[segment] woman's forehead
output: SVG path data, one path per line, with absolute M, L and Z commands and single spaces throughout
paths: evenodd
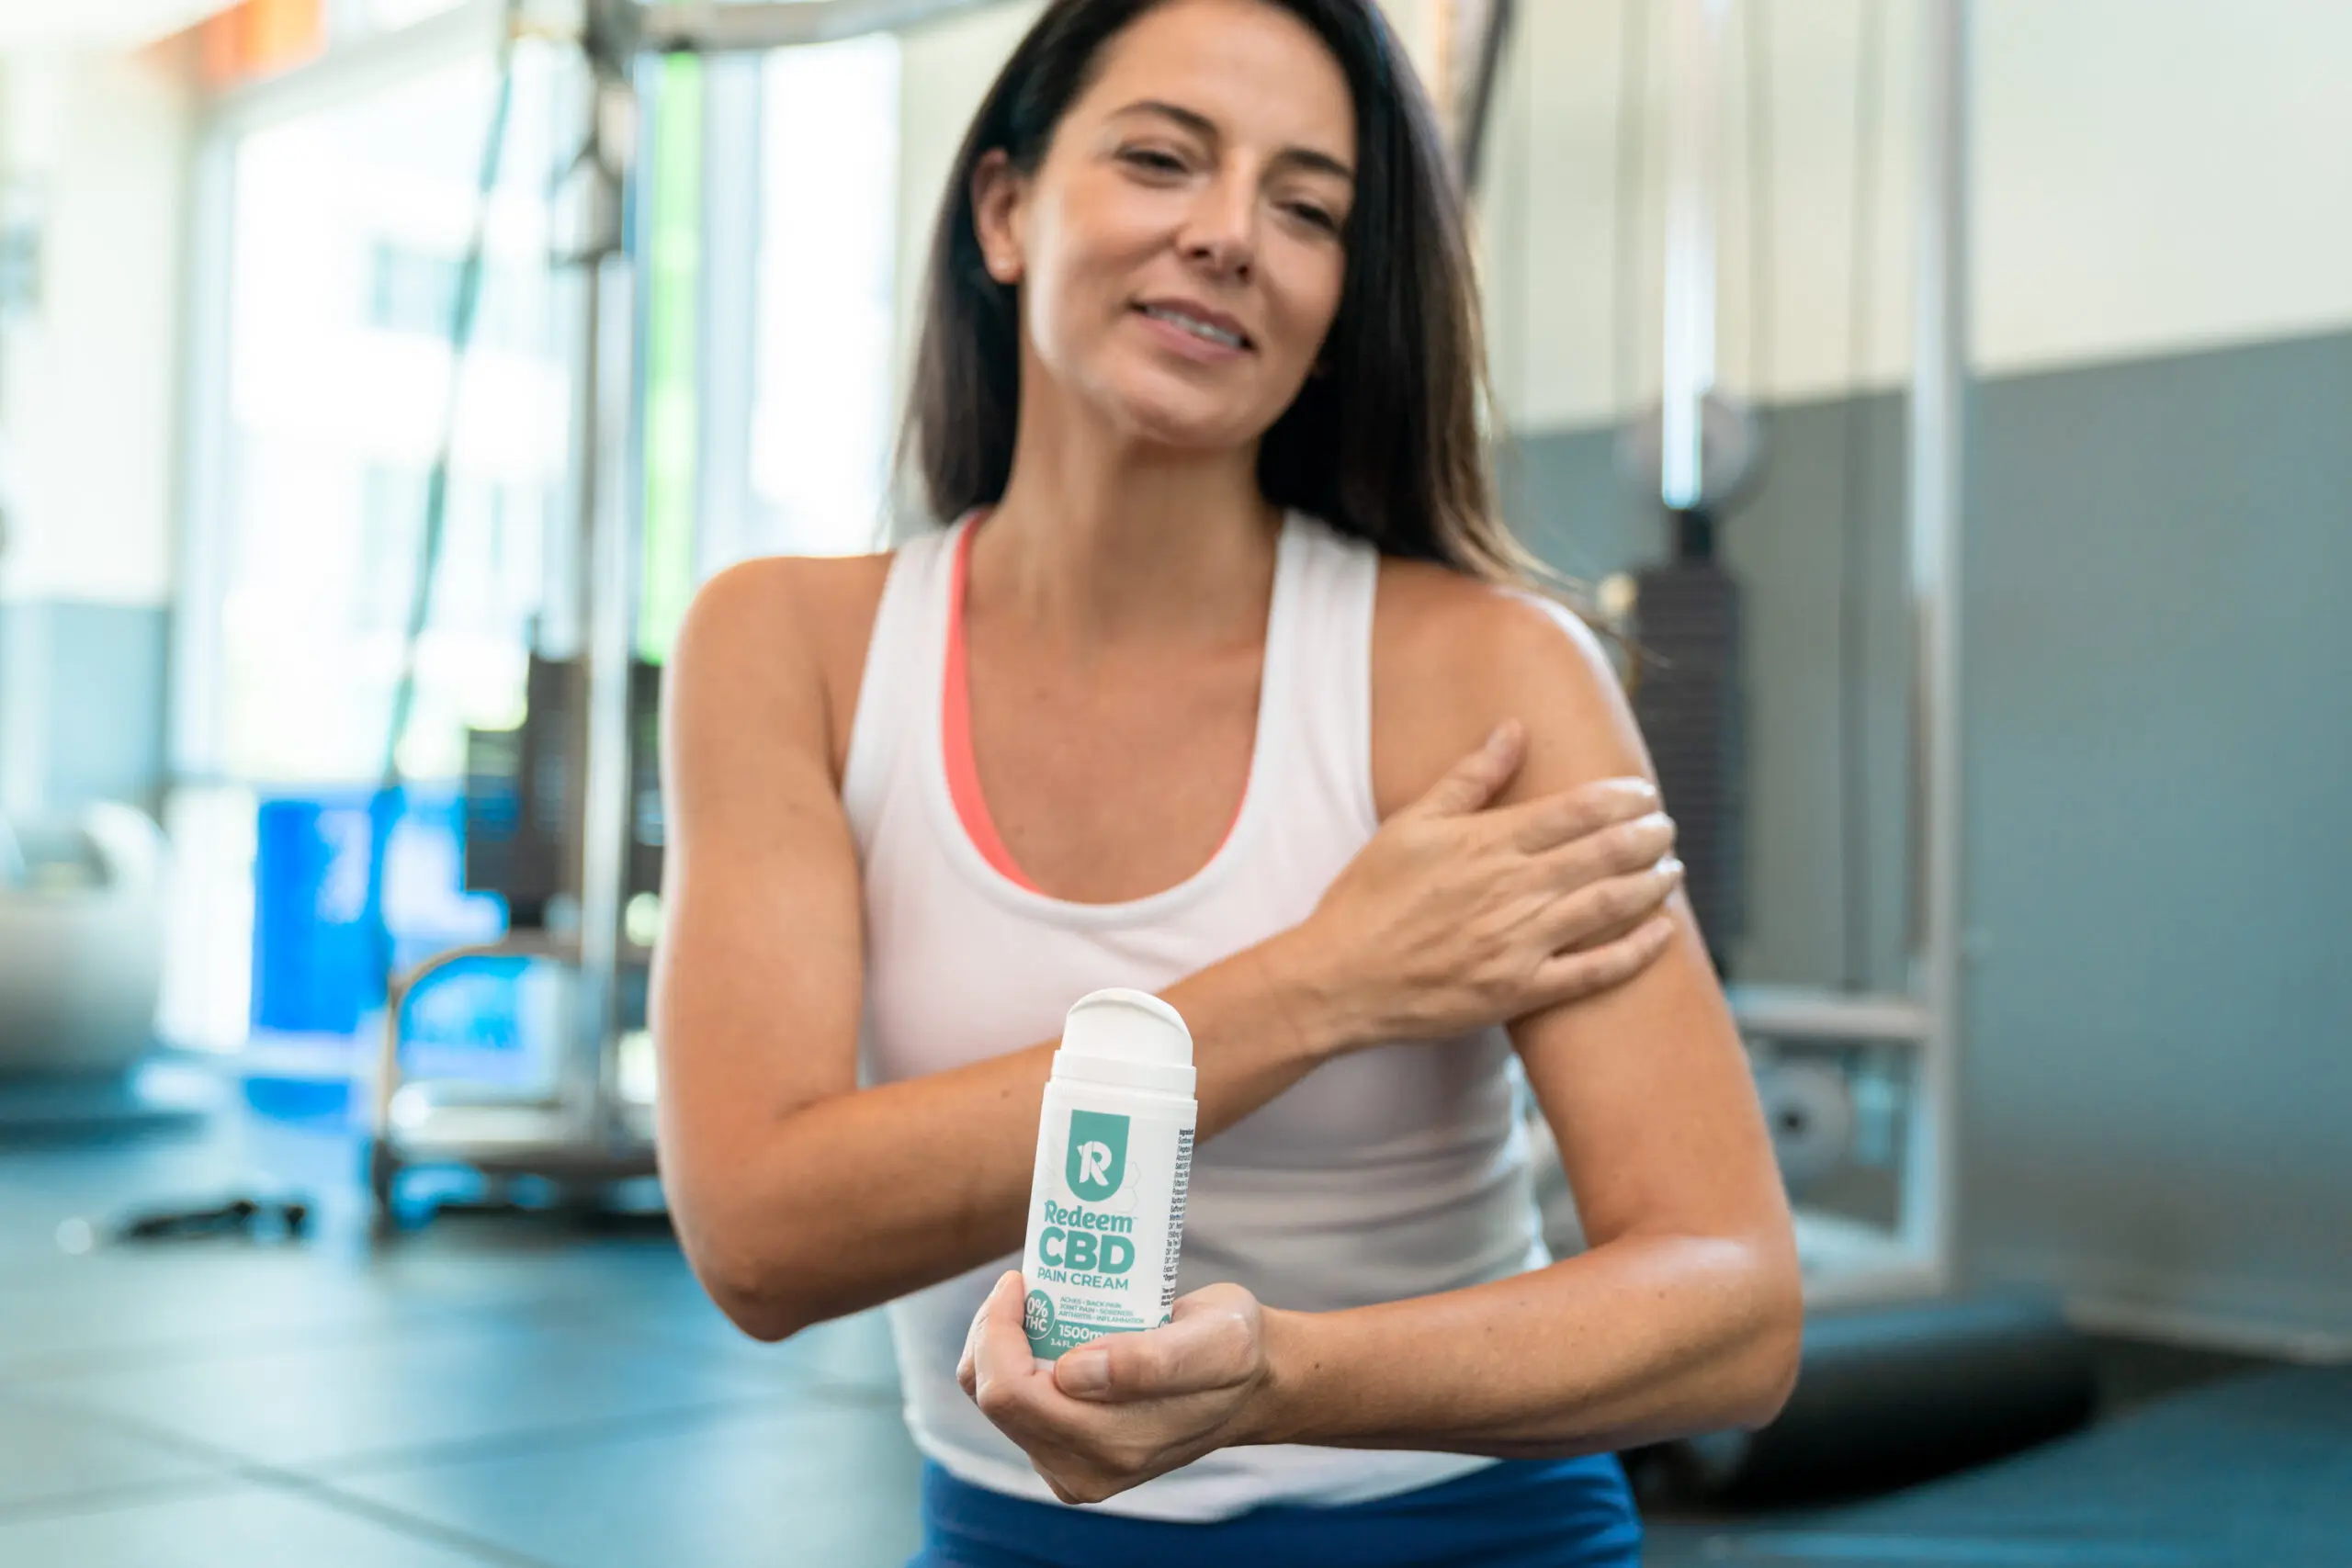
M 1286 10 L 1254 0 L 1170 0 L 1147 13 L 1108 44 L 1093 82 L 1076 108 L 1102 119 L 1159 105 L 1188 111 L 1228 137 L 1304 147 L 1348 164 L 1354 162 L 1353 103 L 1340 64 L 1312 29 Z

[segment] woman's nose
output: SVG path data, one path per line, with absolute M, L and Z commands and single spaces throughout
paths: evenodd
M 1178 241 L 1186 258 L 1219 276 L 1238 279 L 1246 278 L 1254 262 L 1257 214 L 1253 182 L 1227 176 L 1205 184 Z

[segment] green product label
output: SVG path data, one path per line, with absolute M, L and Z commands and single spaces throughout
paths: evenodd
M 1057 1312 L 1048 1293 L 1042 1290 L 1033 1290 L 1025 1300 L 1024 1326 L 1033 1355 L 1042 1359 L 1057 1359 L 1067 1351 L 1110 1335 L 1138 1331 L 1154 1325 L 1122 1309 L 1116 1303 L 1097 1299 L 1092 1303 L 1091 1314 L 1104 1321 L 1080 1320 Z
M 1130 1119 L 1127 1115 L 1074 1110 L 1070 1116 L 1065 1173 L 1070 1191 L 1082 1200 L 1100 1202 L 1115 1194 L 1124 1181 Z
M 1041 1343 L 1052 1340 L 1057 1329 L 1056 1314 L 1052 1301 L 1045 1291 L 1032 1289 L 1025 1297 L 1023 1320 L 1025 1332 L 1035 1353 L 1043 1354 L 1038 1348 Z

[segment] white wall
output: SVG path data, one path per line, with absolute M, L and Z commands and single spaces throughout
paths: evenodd
M 12 453 L 17 491 L 10 550 L 0 561 L 0 595 L 158 606 L 168 599 L 172 556 L 185 174 L 192 142 L 190 101 L 174 55 L 151 52 L 130 57 L 13 56 L 0 63 L 0 93 L 10 105 L 8 147 L 0 157 L 15 175 L 38 180 L 48 195 L 42 298 L 36 312 L 0 330 L 0 434 Z
M 2352 322 L 2352 95 L 2341 90 L 2341 63 L 2352 58 L 2352 7 L 2282 0 L 1976 0 L 1973 9 L 1973 356 L 1979 373 L 1999 375 L 2337 329 Z M 1917 0 L 1734 0 L 1726 61 L 1720 359 L 1726 384 L 1779 400 L 1825 397 L 1853 384 L 1887 385 L 1905 374 L 1919 13 Z M 1622 18 L 1646 11 L 1645 173 L 1635 210 L 1637 267 L 1627 294 L 1640 353 L 1636 396 L 1655 395 L 1668 6 L 1615 0 L 1538 0 L 1524 6 L 1498 114 L 1481 225 L 1499 391 L 1521 428 L 1548 428 L 1611 419 L 1619 404 L 1613 315 Z M 1850 374 L 1859 65 L 1865 4 L 1878 10 L 1881 92 L 1870 292 L 1859 378 Z M 1760 102 L 1770 177 L 1758 177 L 1749 130 Z

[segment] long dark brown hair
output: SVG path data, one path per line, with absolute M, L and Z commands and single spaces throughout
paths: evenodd
M 1556 579 L 1500 522 L 1479 415 L 1485 372 L 1479 307 L 1460 192 L 1430 100 L 1374 0 L 1262 0 L 1301 19 L 1337 58 L 1351 89 L 1358 125 L 1355 199 L 1345 225 L 1345 283 L 1317 369 L 1261 441 L 1257 477 L 1267 501 L 1315 515 L 1388 554 L 1436 562 L 1489 581 L 1532 585 Z M 1066 109 L 1089 85 L 1105 44 L 1162 0 L 1054 0 L 1014 51 L 989 91 L 956 153 L 939 210 L 926 271 L 922 326 L 901 444 L 914 457 L 933 516 L 944 521 L 1002 498 L 1013 459 L 1019 403 L 1020 328 L 1016 288 L 989 276 L 978 243 L 972 176 L 983 156 L 1001 150 L 1019 173 L 1035 173 Z

